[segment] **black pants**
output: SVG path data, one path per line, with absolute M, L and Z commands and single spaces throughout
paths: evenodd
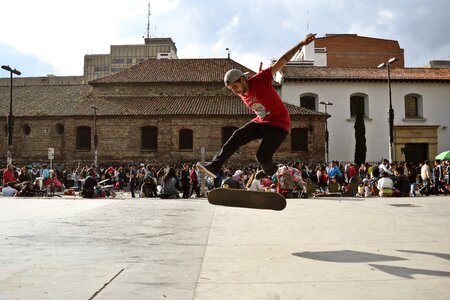
M 135 198 L 135 194 L 136 182 L 137 181 L 134 180 L 130 181 L 129 186 L 132 198 Z
M 273 155 L 286 138 L 288 134 L 284 129 L 266 124 L 262 124 L 253 122 L 249 122 L 240 128 L 236 130 L 213 159 L 210 165 L 216 173 L 220 170 L 222 166 L 240 147 L 254 140 L 262 139 L 256 154 L 256 160 L 264 172 L 271 175 L 276 172 L 276 166 L 273 161 Z

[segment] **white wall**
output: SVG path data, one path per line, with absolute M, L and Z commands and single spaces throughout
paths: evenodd
M 328 126 L 330 134 L 329 148 L 330 160 L 353 161 L 355 141 L 354 132 L 354 120 L 350 120 L 350 95 L 357 93 L 368 94 L 369 110 L 369 115 L 365 122 L 366 129 L 367 161 L 374 161 L 384 158 L 388 158 L 389 147 L 388 114 L 389 103 L 387 83 L 347 82 L 309 82 L 289 83 L 283 82 L 281 93 L 282 98 L 285 102 L 300 105 L 300 95 L 306 93 L 313 93 L 318 95 L 317 101 L 327 101 L 332 102 L 334 106 L 328 106 L 328 112 L 331 116 L 328 120 Z M 432 125 L 447 126 L 448 129 L 438 128 L 438 153 L 450 149 L 450 85 L 441 83 L 401 83 L 393 82 L 391 86 L 393 107 L 395 115 L 394 120 L 394 125 Z M 407 122 L 403 121 L 405 115 L 404 106 L 404 96 L 411 93 L 422 94 L 423 102 L 423 116 L 426 120 L 422 122 Z M 324 106 L 319 104 L 319 111 L 324 112 Z

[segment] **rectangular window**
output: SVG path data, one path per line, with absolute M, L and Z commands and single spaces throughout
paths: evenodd
M 291 150 L 294 151 L 308 151 L 308 130 L 305 128 L 293 128 L 291 131 Z
M 126 62 L 127 61 L 123 58 L 118 58 L 114 59 L 111 59 L 111 63 L 114 64 L 125 64 Z
M 141 149 L 144 150 L 157 150 L 157 127 L 150 126 L 146 126 L 141 128 Z
M 80 126 L 76 128 L 76 150 L 83 150 L 87 151 L 91 150 L 91 128 L 87 126 Z
M 351 118 L 355 118 L 358 111 L 362 110 L 362 112 L 366 117 L 365 112 L 364 97 L 360 96 L 352 96 L 350 99 L 350 114 Z
M 409 95 L 405 97 L 405 116 L 406 118 L 411 117 L 418 117 L 418 104 L 417 97 L 410 95 Z
M 116 73 L 124 70 L 124 68 L 111 68 L 111 72 L 114 73 Z
M 107 66 L 96 66 L 95 68 L 94 66 L 94 71 L 97 72 L 107 72 L 109 71 L 109 67 Z
M 193 148 L 193 131 L 188 129 L 181 129 L 179 132 L 179 149 L 182 150 L 192 150 Z

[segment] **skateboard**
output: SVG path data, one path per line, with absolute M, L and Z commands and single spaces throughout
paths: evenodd
M 258 209 L 262 209 L 283 210 L 286 206 L 286 199 L 280 194 L 275 192 L 253 191 L 240 189 L 222 188 L 212 189 L 208 194 L 208 200 L 210 204 L 217 205 L 237 207 Z

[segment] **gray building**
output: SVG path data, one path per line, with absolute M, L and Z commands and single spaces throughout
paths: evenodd
M 85 55 L 84 60 L 84 77 L 86 82 L 114 74 L 124 70 L 136 64 L 141 63 L 146 60 L 151 58 L 162 59 L 177 59 L 177 49 L 174 42 L 171 38 L 144 38 L 145 43 L 136 45 L 110 45 L 110 54 L 95 54 Z

